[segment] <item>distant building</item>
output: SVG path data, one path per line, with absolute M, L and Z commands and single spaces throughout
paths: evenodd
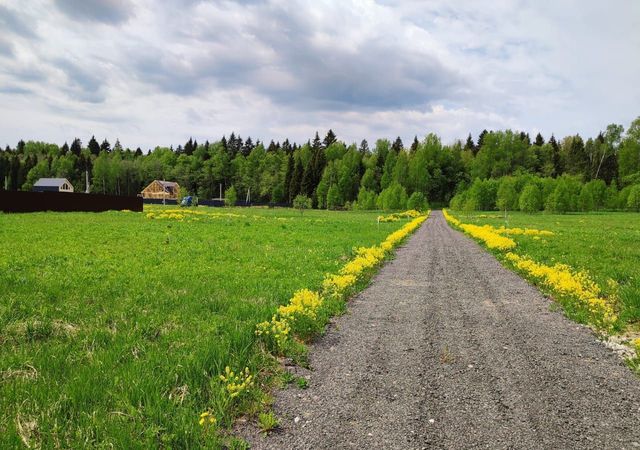
M 173 182 L 161 180 L 153 180 L 141 193 L 143 198 L 148 199 L 158 199 L 177 200 L 178 198 L 180 188 L 177 182 Z
M 32 191 L 39 192 L 66 192 L 73 193 L 74 191 L 73 185 L 65 178 L 40 178 L 33 186 Z

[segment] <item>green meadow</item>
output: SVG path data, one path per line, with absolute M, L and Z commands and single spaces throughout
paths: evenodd
M 494 211 L 468 214 L 461 212 L 453 212 L 462 222 L 483 225 L 528 228 L 552 231 L 555 235 L 541 238 L 524 235 L 513 235 L 509 236 L 517 242 L 517 254 L 527 255 L 539 262 L 549 265 L 560 263 L 567 264 L 576 269 L 587 271 L 598 284 L 605 294 L 617 296 L 620 317 L 622 324 L 636 330 L 640 329 L 640 214 L 620 212 L 598 212 L 578 214 L 528 214 L 520 212 L 509 212 L 506 219 L 502 213 Z
M 270 318 L 278 305 L 285 304 L 298 288 L 319 289 L 325 273 L 337 271 L 353 254 L 353 247 L 377 244 L 404 222 L 377 224 L 375 212 L 298 211 L 283 209 L 196 209 L 220 214 L 184 219 L 150 219 L 142 212 L 0 214 L 0 449 L 27 445 L 45 448 L 154 448 L 158 447 L 193 448 L 215 445 L 214 436 L 198 424 L 199 413 L 215 408 L 219 401 L 212 383 L 227 365 L 237 370 L 248 366 L 253 374 L 264 368 L 264 355 L 257 351 L 254 332 L 256 323 Z M 228 425 L 229 418 L 222 418 L 221 428 Z

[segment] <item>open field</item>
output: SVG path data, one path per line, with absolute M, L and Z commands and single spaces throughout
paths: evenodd
M 99 213 L 70 213 L 0 214 L 0 448 L 12 448 L 26 442 L 44 447 L 157 447 L 165 444 L 176 447 L 196 447 L 212 442 L 198 423 L 199 412 L 215 407 L 216 393 L 209 381 L 227 367 L 259 370 L 263 364 L 254 344 L 256 323 L 270 318 L 278 305 L 284 304 L 300 288 L 318 289 L 327 272 L 336 272 L 353 254 L 353 247 L 377 244 L 406 221 L 376 224 L 376 213 L 307 211 L 302 216 L 294 210 L 240 209 L 201 209 L 217 216 L 196 216 L 180 221 L 178 217 L 148 219 L 144 214 L 120 212 Z
M 470 214 L 451 211 L 461 222 L 472 224 L 511 228 L 530 228 L 554 232 L 553 236 L 509 235 L 517 244 L 516 254 L 526 255 L 538 262 L 551 266 L 562 262 L 577 270 L 586 271 L 599 286 L 605 296 L 618 298 L 620 325 L 637 329 L 640 322 L 640 278 L 637 271 L 640 266 L 640 214 L 612 212 L 577 214 L 529 214 L 518 212 L 510 212 L 506 221 L 503 214 L 494 211 Z

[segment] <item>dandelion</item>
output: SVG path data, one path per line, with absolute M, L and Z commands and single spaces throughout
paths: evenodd
M 199 423 L 200 426 L 210 425 L 214 425 L 217 423 L 217 419 L 209 412 L 207 411 L 200 414 Z

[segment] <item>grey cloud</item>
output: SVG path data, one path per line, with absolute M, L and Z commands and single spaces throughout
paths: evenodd
M 7 94 L 31 94 L 32 92 L 31 90 L 17 86 L 2 86 L 4 87 L 0 87 L 0 93 Z
M 26 38 L 32 39 L 37 38 L 37 34 L 35 32 L 17 13 L 2 5 L 0 5 L 0 28 L 4 29 Z
M 119 24 L 127 21 L 133 14 L 133 4 L 128 0 L 55 0 L 57 7 L 65 14 L 73 19 L 82 20 L 87 20 L 109 24 Z
M 71 60 L 61 58 L 54 61 L 55 65 L 64 72 L 68 81 L 68 85 L 62 89 L 70 96 L 83 102 L 94 103 L 102 103 L 105 99 L 104 89 L 102 80 L 94 73 L 83 68 Z M 100 69 L 96 67 L 94 72 Z
M 402 47 L 401 43 L 388 43 L 381 39 L 371 39 L 361 44 L 356 53 L 343 48 L 319 47 L 312 39 L 319 26 L 302 13 L 296 13 L 291 9 L 251 1 L 252 5 L 243 7 L 243 22 L 239 24 L 219 14 L 200 27 L 194 26 L 179 35 L 194 47 L 208 49 L 191 60 L 184 61 L 165 50 L 157 49 L 152 57 L 145 49 L 145 55 L 135 58 L 140 80 L 148 81 L 162 89 L 180 95 L 193 95 L 214 85 L 220 88 L 249 87 L 278 103 L 308 109 L 401 108 L 427 104 L 441 98 L 454 96 L 464 82 L 458 74 L 447 68 L 433 55 L 426 52 L 414 53 Z
M 0 37 L 0 55 L 2 55 L 10 57 L 14 55 L 14 51 L 12 43 L 6 40 L 1 36 Z

